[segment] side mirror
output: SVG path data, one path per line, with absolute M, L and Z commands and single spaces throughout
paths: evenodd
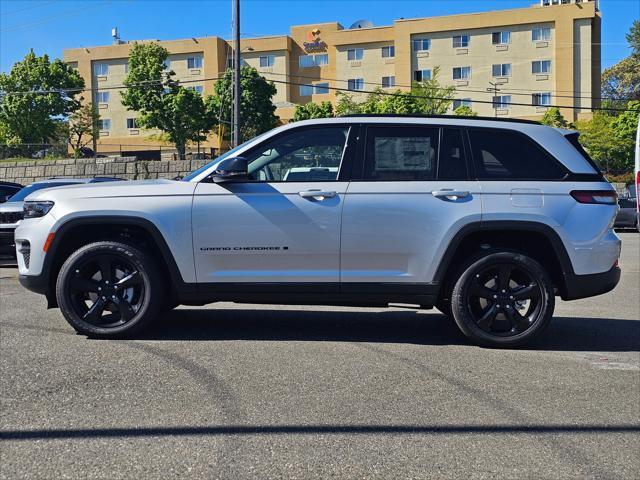
M 210 178 L 216 183 L 219 183 L 242 180 L 248 178 L 248 164 L 246 159 L 242 157 L 233 157 L 224 160 L 220 163 L 215 171 Z

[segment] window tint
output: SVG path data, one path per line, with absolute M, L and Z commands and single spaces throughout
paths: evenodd
M 364 180 L 405 181 L 418 181 L 435 179 L 436 173 L 436 163 L 438 147 L 438 128 L 400 126 L 398 127 L 368 127 L 366 141 Z
M 439 180 L 465 180 L 468 178 L 467 171 L 467 167 L 463 142 L 462 132 L 460 130 L 451 128 L 445 128 L 442 132 L 442 143 L 440 148 L 440 152 L 438 166 L 438 174 L 437 176 Z
M 336 181 L 342 159 L 348 132 L 348 127 L 327 127 L 325 128 L 310 128 L 293 132 L 272 140 L 257 147 L 245 156 L 249 165 L 248 170 L 251 177 L 254 181 L 291 182 Z
M 476 166 L 478 178 L 487 179 L 560 179 L 564 177 L 565 171 L 553 158 L 534 142 L 524 135 L 506 130 L 469 129 L 473 158 Z

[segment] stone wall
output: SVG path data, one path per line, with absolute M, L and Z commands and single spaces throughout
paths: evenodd
M 48 179 L 53 177 L 82 178 L 101 176 L 111 176 L 133 180 L 140 179 L 172 178 L 178 175 L 182 176 L 202 166 L 210 160 L 172 160 L 148 161 L 138 160 L 134 157 L 110 157 L 105 158 L 17 161 L 0 161 L 0 180 L 19 183 L 25 185 L 40 180 Z

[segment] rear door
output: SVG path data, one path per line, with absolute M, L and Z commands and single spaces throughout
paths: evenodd
M 415 124 L 373 124 L 366 126 L 358 154 L 359 162 L 347 192 L 343 214 L 341 261 L 341 279 L 343 291 L 370 293 L 382 284 L 396 284 L 406 289 L 416 285 L 416 293 L 422 292 L 424 285 L 433 282 L 436 269 L 451 239 L 462 226 L 474 221 L 479 221 L 481 216 L 481 201 L 478 182 L 469 179 L 468 151 L 463 130 L 455 127 L 445 127 Z

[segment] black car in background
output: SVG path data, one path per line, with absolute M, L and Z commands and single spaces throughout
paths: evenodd
M 17 183 L 8 182 L 0 181 L 0 203 L 6 202 L 12 195 L 16 194 L 19 190 L 23 188 L 23 186 Z

